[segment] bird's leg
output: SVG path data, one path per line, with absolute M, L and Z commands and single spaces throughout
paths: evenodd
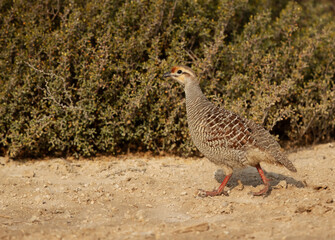
M 221 184 L 218 189 L 213 191 L 209 191 L 199 190 L 199 191 L 198 195 L 202 197 L 213 196 L 217 196 L 222 194 L 227 195 L 228 195 L 224 190 L 224 188 L 232 175 L 233 174 L 228 174 L 230 175 L 226 175 L 226 176 Z
M 265 175 L 259 163 L 258 165 L 257 163 L 256 168 L 257 170 L 262 179 L 263 182 L 265 186 L 261 191 L 257 192 L 255 192 L 251 193 L 255 196 L 259 196 L 264 195 L 268 192 L 270 185 L 269 181 L 270 181 Z

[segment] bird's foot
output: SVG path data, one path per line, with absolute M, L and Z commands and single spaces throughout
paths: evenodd
M 202 197 L 208 197 L 208 196 L 212 197 L 222 195 L 228 196 L 228 193 L 225 191 L 219 191 L 215 190 L 211 191 L 201 190 L 203 189 L 198 189 L 197 196 Z
M 266 196 L 270 188 L 270 184 L 268 182 L 263 189 L 258 192 L 250 192 L 251 195 L 256 196 Z

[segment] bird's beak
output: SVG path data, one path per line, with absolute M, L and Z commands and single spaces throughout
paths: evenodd
M 165 73 L 163 76 L 164 78 L 169 77 L 171 77 L 171 73 L 167 72 L 169 73 Z

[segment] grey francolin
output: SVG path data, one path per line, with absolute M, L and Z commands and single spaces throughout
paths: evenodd
M 187 117 L 191 138 L 196 146 L 204 156 L 214 163 L 224 168 L 226 175 L 222 183 L 216 191 L 200 191 L 199 196 L 216 196 L 225 193 L 224 188 L 232 175 L 234 169 L 250 166 L 256 167 L 262 179 L 265 186 L 262 190 L 252 194 L 257 196 L 266 194 L 270 186 L 269 181 L 266 177 L 259 163 L 264 162 L 284 166 L 289 170 L 293 172 L 297 171 L 293 164 L 281 150 L 280 146 L 270 133 L 261 126 L 251 120 L 245 119 L 237 114 L 222 108 L 217 107 L 208 100 L 203 93 L 199 85 L 199 82 L 195 74 L 189 67 L 181 66 L 174 66 L 170 73 L 165 73 L 162 77 L 170 77 L 183 85 L 186 96 L 186 103 Z

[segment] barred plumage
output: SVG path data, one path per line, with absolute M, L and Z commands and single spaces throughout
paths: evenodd
M 267 193 L 269 186 L 269 181 L 265 176 L 260 166 L 260 162 L 266 162 L 278 165 L 282 165 L 291 171 L 296 172 L 296 168 L 288 159 L 285 153 L 281 151 L 280 146 L 270 133 L 261 126 L 250 120 L 245 119 L 234 113 L 225 109 L 220 108 L 209 102 L 202 92 L 197 79 L 194 73 L 190 68 L 182 66 L 177 66 L 172 68 L 171 72 L 164 75 L 164 77 L 171 77 L 185 86 L 186 102 L 187 117 L 191 136 L 194 143 L 200 151 L 211 161 L 224 167 L 226 171 L 226 177 L 217 191 L 203 191 L 205 196 L 214 196 L 223 193 L 223 189 L 231 176 L 234 169 L 248 166 L 252 166 L 256 167 L 261 176 L 265 186 L 263 190 L 253 195 L 261 195 Z

